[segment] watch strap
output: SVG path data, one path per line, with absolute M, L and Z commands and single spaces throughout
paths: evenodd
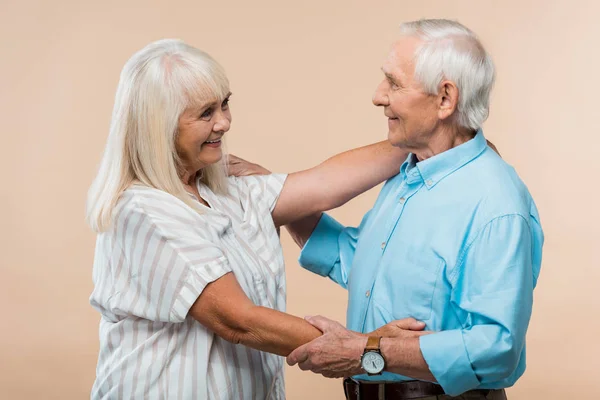
M 367 351 L 379 351 L 380 349 L 380 345 L 381 337 L 379 337 L 369 336 L 367 342 L 365 349 L 365 353 Z

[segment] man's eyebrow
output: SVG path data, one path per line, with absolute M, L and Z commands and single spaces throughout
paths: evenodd
M 391 80 L 392 81 L 399 81 L 399 79 L 391 74 L 392 73 L 386 72 L 382 67 L 381 70 L 383 72 L 387 79 Z

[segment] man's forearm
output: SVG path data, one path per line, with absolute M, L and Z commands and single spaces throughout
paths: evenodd
M 302 249 L 312 234 L 318 223 L 323 213 L 319 212 L 308 216 L 297 221 L 285 225 L 285 227 L 297 245 Z
M 417 379 L 435 382 L 436 380 L 432 374 L 420 350 L 419 338 L 384 338 L 381 339 L 381 352 L 386 361 L 386 371 Z

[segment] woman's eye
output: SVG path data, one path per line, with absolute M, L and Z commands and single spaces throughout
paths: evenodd
M 229 98 L 226 98 L 222 103 L 222 107 L 223 109 L 227 109 L 229 106 Z
M 205 119 L 210 119 L 212 115 L 212 109 L 210 108 L 206 110 L 201 114 L 200 118 Z

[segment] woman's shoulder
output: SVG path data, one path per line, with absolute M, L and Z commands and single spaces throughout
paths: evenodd
M 185 229 L 190 230 L 192 226 L 207 228 L 211 225 L 210 215 L 201 214 L 185 203 L 177 197 L 164 191 L 154 188 L 141 185 L 132 185 L 123 192 L 119 199 L 115 208 L 114 219 L 116 229 L 134 219 L 139 224 L 147 223 L 155 226 L 159 226 L 163 229 Z

